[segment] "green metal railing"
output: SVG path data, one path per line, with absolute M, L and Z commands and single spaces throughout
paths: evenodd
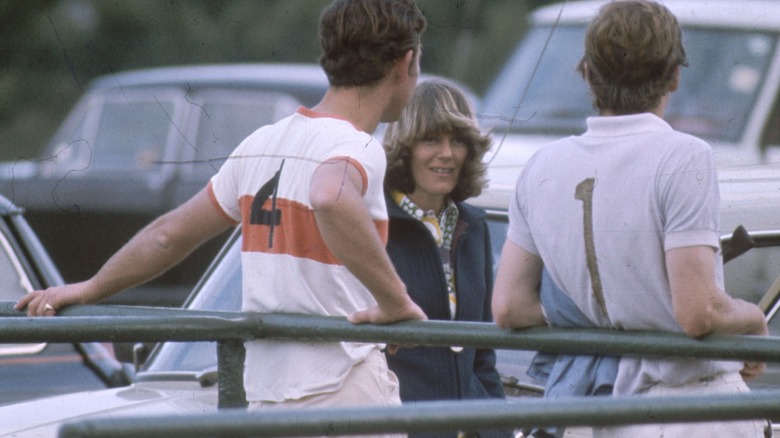
M 294 410 L 252 413 L 229 410 L 217 413 L 156 417 L 151 416 L 127 418 L 119 417 L 80 420 L 62 426 L 60 438 L 75 438 L 96 437 L 107 438 L 144 437 L 189 438 L 200 436 L 248 437 L 265 436 L 335 436 L 364 434 L 453 432 L 459 430 L 509 430 L 530 426 L 600 426 L 699 421 L 720 421 L 776 417 L 780 411 L 780 391 L 741 395 L 694 397 L 635 398 L 590 397 L 587 401 L 579 399 L 529 399 L 508 403 L 498 403 L 481 400 L 437 402 L 421 402 L 393 408 L 353 408 Z
M 440 346 L 458 345 L 468 347 L 549 351 L 574 354 L 673 357 L 690 357 L 780 362 L 780 338 L 714 335 L 698 340 L 679 334 L 652 332 L 625 332 L 597 329 L 576 329 L 535 328 L 518 331 L 503 330 L 492 324 L 436 321 L 411 321 L 389 325 L 352 325 L 343 318 L 280 314 L 264 314 L 111 306 L 73 306 L 61 310 L 57 318 L 26 318 L 23 313 L 13 311 L 13 303 L 0 301 L 0 316 L 14 316 L 0 319 L 0 343 L 217 341 L 219 367 L 219 408 L 238 408 L 245 405 L 242 380 L 244 341 L 257 338 L 371 342 Z M 640 423 L 648 418 L 654 423 L 713 419 L 780 418 L 780 391 L 727 397 L 694 397 L 670 400 L 590 398 L 586 401 L 535 400 L 531 403 L 488 404 L 485 410 L 477 407 L 486 403 L 452 402 L 423 403 L 398 408 L 308 411 L 301 419 L 294 413 L 249 414 L 226 409 L 216 415 L 167 417 L 163 425 L 150 419 L 127 419 L 127 427 L 136 424 L 132 436 L 187 436 L 210 429 L 203 422 L 222 426 L 227 436 L 266 435 L 322 435 L 324 425 L 332 426 L 338 434 L 469 429 L 527 424 L 542 425 L 586 425 Z M 119 430 L 125 419 L 111 418 L 110 424 L 98 419 L 81 421 L 63 428 L 63 436 L 130 436 Z M 704 412 L 719 412 L 712 417 Z M 110 433 L 105 429 L 118 429 Z

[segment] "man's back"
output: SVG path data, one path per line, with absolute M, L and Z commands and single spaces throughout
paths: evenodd
M 242 223 L 242 260 L 244 275 L 243 311 L 273 312 L 343 316 L 377 305 L 371 294 L 338 260 L 328 249 L 319 231 L 309 198 L 312 175 L 317 167 L 331 160 L 333 166 L 357 166 L 365 176 L 367 191 L 364 200 L 380 234 L 386 234 L 387 219 L 379 170 L 386 166 L 382 146 L 366 133 L 356 130 L 349 122 L 301 108 L 293 115 L 275 124 L 261 128 L 247 138 L 236 150 L 211 182 L 210 189 L 219 208 L 233 220 Z M 258 377 L 247 379 L 247 392 L 250 397 L 272 400 L 302 397 L 312 388 L 330 385 L 336 387 L 355 359 L 364 357 L 373 346 L 361 344 L 253 342 L 247 344 L 247 357 L 255 364 L 247 373 Z M 285 357 L 286 365 L 263 359 L 269 357 Z M 313 354 L 329 356 L 326 362 L 310 360 Z
M 660 118 L 647 114 L 629 116 L 590 118 L 588 131 L 582 136 L 567 138 L 544 147 L 525 168 L 516 198 L 526 216 L 532 240 L 557 284 L 569 293 L 590 319 L 608 328 L 680 330 L 671 311 L 668 282 L 663 262 L 665 249 L 680 245 L 679 240 L 690 228 L 707 234 L 707 243 L 717 247 L 719 242 L 717 208 L 718 199 L 717 186 L 709 183 L 714 176 L 709 146 L 697 139 L 674 131 Z M 606 312 L 601 308 L 597 294 L 605 298 Z M 591 278 L 592 270 L 596 270 L 597 280 Z
M 560 140 L 541 149 L 525 168 L 514 199 L 523 217 L 512 216 L 510 220 L 526 222 L 527 233 L 511 235 L 526 248 L 537 251 L 557 285 L 570 296 L 590 320 L 607 329 L 682 331 L 675 317 L 664 260 L 666 250 L 692 244 L 718 246 L 718 197 L 714 163 L 709 146 L 699 139 L 673 131 L 662 119 L 647 113 L 638 115 L 592 118 L 588 120 L 588 130 L 584 135 Z M 678 384 L 690 380 L 691 376 L 737 370 L 733 364 L 623 359 L 616 385 L 616 393 L 635 393 L 654 381 Z

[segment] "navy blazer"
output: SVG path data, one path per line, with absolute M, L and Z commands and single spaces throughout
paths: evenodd
M 496 358 L 494 350 L 467 348 L 457 354 L 448 347 L 401 348 L 395 355 L 387 355 L 389 368 L 398 376 L 402 401 L 504 398 L 503 388 L 495 366 Z M 386 194 L 389 222 L 388 253 L 399 275 L 406 285 L 411 298 L 420 306 L 430 320 L 450 320 L 448 291 L 439 250 L 431 234 L 420 221 L 406 213 Z M 462 203 L 457 203 L 459 217 L 454 234 L 451 262 L 454 268 L 458 301 L 456 321 L 492 322 L 491 303 L 493 280 L 493 258 L 484 210 Z M 479 435 L 509 437 L 509 432 L 494 434 L 487 432 Z M 436 436 L 454 436 L 454 434 L 441 434 Z

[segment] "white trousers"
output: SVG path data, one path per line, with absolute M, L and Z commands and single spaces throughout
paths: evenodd
M 712 438 L 716 437 L 731 438 L 763 438 L 767 422 L 762 420 L 747 421 L 710 422 L 704 423 L 682 423 L 652 424 L 629 426 L 594 428 L 593 433 L 594 438 L 621 438 L 625 437 L 636 438 Z M 714 378 L 673 387 L 657 385 L 640 396 L 647 397 L 653 397 L 716 394 L 750 393 L 749 389 L 738 372 L 720 374 Z
M 277 409 L 293 409 L 341 407 L 386 406 L 401 406 L 398 378 L 388 367 L 383 353 L 376 349 L 368 355 L 364 361 L 354 366 L 347 376 L 339 389 L 335 392 L 311 395 L 299 399 L 280 402 L 249 402 L 248 412 L 264 412 Z M 387 435 L 361 435 L 365 437 L 405 438 L 407 434 L 389 434 Z

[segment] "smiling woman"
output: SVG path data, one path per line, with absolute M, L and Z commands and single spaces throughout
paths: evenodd
M 411 155 L 410 159 L 412 176 L 415 182 L 415 190 L 407 195 L 418 206 L 427 210 L 433 210 L 440 215 L 444 210 L 446 197 L 457 185 L 462 166 L 468 155 L 468 146 L 464 141 L 450 133 L 446 133 L 424 139 L 415 143 L 411 149 Z
M 412 299 L 424 310 L 429 319 L 486 322 L 492 321 L 490 310 L 493 269 L 491 246 L 485 212 L 462 202 L 482 192 L 485 170 L 482 159 L 491 143 L 490 137 L 481 133 L 470 102 L 459 88 L 442 80 L 434 79 L 420 83 L 400 120 L 388 127 L 385 138 L 389 164 L 385 184 L 390 223 L 387 250 Z M 504 398 L 504 392 L 495 366 L 496 356 L 492 349 L 452 347 L 407 347 L 387 357 L 389 366 L 399 377 L 402 402 L 427 400 Z M 509 436 L 509 432 L 480 432 L 480 436 Z

